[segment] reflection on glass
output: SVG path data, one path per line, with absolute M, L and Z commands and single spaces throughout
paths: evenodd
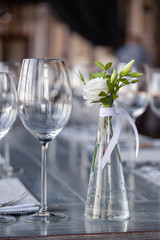
M 149 86 L 150 100 L 150 104 L 151 108 L 156 115 L 159 116 L 160 116 L 160 69 L 154 69 L 152 72 L 151 76 L 151 80 Z
M 16 90 L 14 82 L 12 78 L 11 74 L 4 72 L 0 72 L 0 140 L 6 135 L 13 125 L 14 121 L 15 121 L 17 112 L 17 103 Z M 15 220 L 15 218 L 11 216 L 0 216 L 0 224 L 12 222 L 16 221 Z
M 2 168 L 3 168 L 1 172 L 1 177 L 10 177 L 18 175 L 22 173 L 23 171 L 23 169 L 17 169 L 13 168 L 13 167 L 10 162 L 10 144 L 7 138 L 3 138 L 2 142 L 2 146 L 3 150 L 4 160 Z M 17 89 L 18 83 L 18 81 L 20 69 L 20 63 L 18 62 L 11 62 L 7 61 L 5 62 L 0 62 L 0 72 L 7 72 L 12 74 L 12 77 Z
M 70 87 L 68 74 L 63 60 L 49 59 L 24 59 L 22 65 L 20 77 L 18 90 L 19 106 L 19 115 L 25 128 L 35 137 L 40 141 L 42 152 L 41 192 L 41 208 L 39 212 L 33 215 L 25 216 L 21 219 L 28 222 L 41 222 L 48 223 L 67 220 L 67 216 L 62 213 L 55 213 L 48 209 L 47 204 L 47 186 L 46 163 L 46 153 L 49 142 L 57 136 L 65 126 L 69 119 L 71 111 L 71 107 L 72 95 Z
M 128 85 L 123 88 L 121 88 L 119 92 L 118 105 L 124 108 L 132 117 L 135 120 L 141 115 L 143 114 L 147 107 L 149 102 L 148 89 L 149 69 L 148 65 L 144 64 L 134 67 L 132 67 L 132 72 L 140 72 L 144 75 L 137 78 L 139 81 L 137 83 Z M 118 64 L 118 72 L 120 67 L 121 70 L 126 63 L 121 63 L 120 66 Z
M 144 74 L 138 78 L 134 78 L 139 80 L 137 83 L 126 86 L 125 87 L 120 89 L 119 93 L 119 97 L 117 100 L 118 105 L 126 110 L 130 115 L 134 121 L 144 113 L 149 103 L 148 85 L 148 81 L 150 76 L 150 72 L 149 67 L 147 64 L 140 64 L 142 65 L 134 66 L 132 68 L 132 72 L 139 72 Z M 130 139 L 132 139 L 129 146 L 130 148 L 130 153 L 129 160 L 133 162 L 132 163 L 128 163 L 129 165 L 133 163 L 134 165 L 135 155 L 134 142 L 133 137 L 132 130 L 130 127 Z M 125 63 L 119 63 L 117 69 L 120 72 L 122 68 L 127 64 Z

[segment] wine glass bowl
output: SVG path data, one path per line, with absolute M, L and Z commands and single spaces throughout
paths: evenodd
M 154 113 L 158 116 L 160 116 L 160 69 L 152 69 L 151 78 L 151 80 L 149 86 L 150 102 L 150 106 L 153 112 Z
M 19 62 L 9 61 L 0 61 L 0 70 L 1 72 L 5 72 L 12 73 L 12 76 L 15 83 L 15 84 L 17 90 L 18 84 L 19 74 L 20 70 L 20 66 L 21 66 Z
M 24 59 L 22 65 L 21 70 L 18 90 L 19 108 L 19 115 L 22 122 L 26 129 L 35 137 L 41 142 L 42 151 L 41 194 L 41 209 L 37 214 L 23 217 L 23 221 L 34 222 L 43 222 L 47 223 L 65 220 L 68 218 L 62 213 L 56 214 L 48 210 L 47 203 L 47 190 L 46 163 L 46 154 L 48 143 L 58 135 L 67 123 L 69 119 L 71 111 L 72 105 L 72 94 L 69 81 L 68 73 L 63 60 L 57 59 Z
M 4 72 L 0 72 L 0 126 L 1 124 L 0 133 L 0 139 L 2 139 L 8 132 L 11 128 L 14 122 L 15 122 L 17 111 L 17 102 L 16 91 L 15 87 L 11 74 Z
M 66 70 L 61 73 L 61 69 L 63 65 L 63 61 L 57 60 L 52 61 L 52 60 L 36 60 L 32 59 L 32 60 L 25 59 L 22 65 L 22 68 L 20 80 L 21 80 L 19 88 L 19 114 L 22 121 L 25 127 L 37 138 L 41 141 L 49 142 L 61 131 L 64 126 L 68 121 L 70 115 L 71 109 L 71 92 L 68 80 L 66 79 L 68 78 Z M 36 66 L 34 71 L 33 66 Z M 41 64 L 44 66 L 42 68 Z
M 15 84 L 10 73 L 4 72 L 0 72 L 0 140 L 5 136 L 12 127 L 15 121 L 17 113 L 17 100 L 16 89 Z M 12 222 L 15 222 L 15 218 L 11 216 L 0 216 L 0 224 Z
M 3 157 L 4 155 L 3 161 L 1 173 L 1 177 L 5 178 L 6 177 L 11 177 L 16 176 L 24 172 L 22 168 L 15 168 L 11 165 L 10 160 L 10 144 L 7 138 L 3 138 L 2 143 L 2 147 Z M 14 81 L 15 86 L 17 89 L 18 83 L 19 74 L 20 68 L 20 64 L 19 62 L 7 61 L 0 61 L 0 72 L 6 72 L 12 74 L 12 77 Z
M 141 63 L 143 64 L 136 65 L 132 67 L 131 72 L 136 72 L 143 73 L 143 75 L 135 78 L 134 80 L 139 80 L 138 82 L 131 84 L 121 88 L 119 92 L 119 96 L 117 99 L 117 104 L 118 106 L 123 108 L 127 111 L 134 121 L 144 113 L 147 108 L 149 103 L 148 84 L 149 79 L 150 75 L 150 70 L 149 65 Z M 129 128 L 129 139 L 130 137 L 129 146 L 129 162 L 127 163 L 128 167 L 132 166 L 133 167 L 135 159 L 135 143 L 133 137 L 133 133 L 131 128 Z M 119 73 L 122 69 L 126 64 L 127 63 L 120 63 L 117 68 L 119 68 L 117 70 Z M 129 76 L 128 75 L 127 80 L 131 81 Z M 131 82 L 133 79 L 132 77 Z
M 132 70 L 132 72 L 138 72 L 143 73 L 143 75 L 135 78 L 136 79 L 140 80 L 134 84 L 131 84 L 127 86 L 124 87 L 126 88 L 121 88 L 119 92 L 119 97 L 117 100 L 119 106 L 124 108 L 132 117 L 134 120 L 140 116 L 144 113 L 149 103 L 148 87 L 149 71 L 149 66 L 146 64 L 142 64 L 131 68 L 133 69 Z M 123 65 L 121 62 L 120 66 L 122 67 Z M 129 78 L 128 76 L 128 80 L 130 80 Z

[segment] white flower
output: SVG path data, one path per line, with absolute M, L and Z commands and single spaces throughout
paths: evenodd
M 105 97 L 106 96 L 99 96 L 99 95 L 102 91 L 106 93 L 107 95 L 108 91 L 108 88 L 106 83 L 106 79 L 103 79 L 103 77 L 92 79 L 87 82 L 83 87 L 83 95 L 84 99 L 86 99 L 92 101 L 98 101 Z

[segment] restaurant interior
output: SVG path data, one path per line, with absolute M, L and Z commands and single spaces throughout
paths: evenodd
M 0 4 L 0 239 L 160 239 L 160 0 L 7 0 Z M 87 81 L 91 81 L 94 72 L 95 76 L 103 76 L 103 77 L 93 77 L 94 80 L 107 78 L 106 83 L 111 92 L 108 81 L 112 79 L 112 84 L 116 78 L 121 80 L 124 85 L 128 85 L 121 89 L 118 95 L 112 96 L 115 104 L 112 104 L 114 115 L 103 115 L 99 102 L 107 108 L 102 99 L 108 99 L 104 89 L 99 95 L 98 102 L 84 96 Z M 10 126 L 5 130 L 1 116 L 7 107 L 4 104 L 2 88 L 6 88 L 6 84 L 1 88 L 2 77 L 13 78 L 15 87 L 15 111 L 10 121 Z M 116 129 L 118 133 L 112 136 L 116 143 L 107 143 L 109 134 L 104 137 L 105 139 L 99 138 L 102 130 L 102 118 L 117 117 L 114 130 Z M 32 99 L 29 100 L 31 93 L 44 91 L 45 99 L 39 103 L 37 96 L 36 109 L 29 109 Z M 59 128 L 53 129 L 50 140 L 50 135 L 44 140 L 47 133 L 35 132 L 42 131 L 45 124 L 52 120 Z M 99 167 L 97 155 L 107 156 L 107 146 L 114 145 L 107 160 L 105 161 L 104 168 Z M 34 85 L 40 71 L 44 71 L 47 84 L 44 84 L 41 90 L 40 85 Z M 45 70 L 46 66 L 54 67 L 55 72 L 60 68 L 59 79 L 53 84 L 54 75 L 49 77 L 48 73 L 52 75 L 51 69 Z M 117 163 L 112 165 L 111 157 L 120 156 L 117 149 L 120 148 L 121 156 Z M 123 74 L 126 65 L 130 62 L 132 68 Z M 120 204 L 123 209 L 120 217 L 120 212 L 114 213 Z M 46 113 L 48 118 L 46 121 L 43 115 L 47 106 L 49 113 Z M 48 84 L 52 91 L 47 99 L 47 87 Z M 98 141 L 105 141 L 103 151 Z M 62 75 L 64 75 L 64 83 L 60 86 Z M 90 203 L 94 191 L 94 203 Z M 133 76 L 134 84 L 128 83 Z M 41 130 L 36 127 L 42 122 Z M 16 199 L 16 202 L 2 205 Z M 42 109 L 38 116 L 39 104 Z M 102 68 L 105 75 L 100 75 Z M 131 69 L 134 74 L 129 75 Z M 38 211 L 37 220 L 34 220 Z M 113 73 L 116 72 L 117 75 L 115 78 Z M 23 101 L 29 99 L 24 105 Z M 144 73 L 142 76 L 136 73 Z M 64 101 L 63 109 L 61 101 Z M 90 212 L 93 206 L 93 213 Z M 117 184 L 122 183 L 122 187 Z M 107 122 L 104 125 L 106 129 Z M 49 129 L 43 131 L 52 131 Z

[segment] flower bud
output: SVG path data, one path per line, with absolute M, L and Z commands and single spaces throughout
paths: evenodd
M 114 69 L 112 74 L 111 77 L 111 78 L 112 83 L 115 79 L 117 75 L 116 70 Z
M 135 61 L 133 58 L 121 71 L 121 75 L 122 77 L 126 75 L 130 72 L 133 65 Z

